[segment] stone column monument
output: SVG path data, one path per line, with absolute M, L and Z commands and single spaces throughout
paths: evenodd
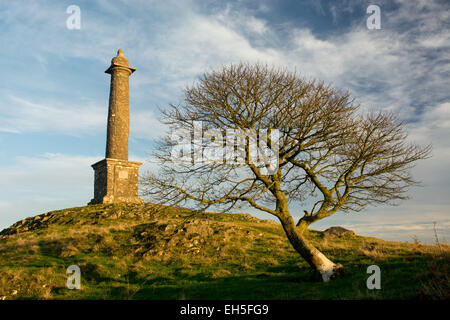
M 112 203 L 120 203 L 124 202 L 133 203 L 143 203 L 142 199 L 138 197 L 138 173 L 139 167 L 143 163 L 128 161 L 129 112 L 129 77 L 136 69 L 129 66 L 128 58 L 124 57 L 122 49 L 119 49 L 116 57 L 112 58 L 111 65 L 105 72 L 111 75 L 107 133 L 106 154 L 104 159 L 92 165 L 95 172 L 94 187 L 94 197 L 89 204 Z

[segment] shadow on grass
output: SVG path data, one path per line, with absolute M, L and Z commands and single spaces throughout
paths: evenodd
M 144 280 L 134 274 L 129 274 L 120 280 L 121 286 L 116 285 L 110 298 L 114 299 L 131 298 L 124 296 L 130 292 L 130 287 L 134 288 L 132 299 L 199 299 L 203 300 L 216 299 L 235 299 L 239 300 L 248 299 L 281 299 L 286 300 L 309 299 L 338 299 L 342 296 L 351 296 L 356 286 L 362 290 L 362 277 L 348 277 L 335 280 L 329 283 L 314 281 L 308 269 L 300 270 L 296 267 L 296 272 L 291 272 L 291 267 L 270 267 L 267 272 L 225 277 L 215 279 L 200 273 L 193 275 L 187 275 L 175 277 L 157 277 Z

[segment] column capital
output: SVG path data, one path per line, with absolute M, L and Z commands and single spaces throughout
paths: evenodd
M 136 68 L 130 67 L 129 64 L 128 59 L 124 56 L 123 51 L 122 49 L 119 49 L 116 56 L 112 58 L 110 67 L 104 72 L 110 74 L 115 70 L 120 69 L 128 71 L 131 75 L 135 70 L 136 72 Z

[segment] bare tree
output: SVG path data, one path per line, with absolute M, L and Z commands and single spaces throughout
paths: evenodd
M 404 127 L 392 114 L 381 113 L 361 115 L 359 108 L 347 92 L 340 92 L 321 82 L 303 79 L 295 73 L 258 64 L 253 65 L 240 63 L 204 74 L 197 83 L 186 89 L 184 101 L 179 105 L 172 105 L 164 114 L 164 122 L 180 132 L 163 138 L 154 155 L 161 166 L 159 173 L 147 175 L 143 182 L 145 195 L 150 196 L 153 201 L 204 209 L 213 206 L 224 211 L 245 206 L 250 206 L 273 215 L 278 218 L 292 246 L 326 281 L 340 273 L 342 266 L 331 261 L 305 238 L 304 231 L 313 223 L 329 216 L 338 211 L 359 211 L 369 204 L 388 203 L 395 204 L 397 200 L 405 199 L 407 188 L 416 183 L 409 172 L 416 160 L 428 158 L 432 146 L 421 147 L 408 143 Z M 261 150 L 259 142 L 269 141 L 266 145 L 277 155 L 275 168 L 267 161 L 251 161 L 254 138 L 249 132 L 257 133 L 258 154 L 266 160 L 267 152 Z M 289 208 L 295 201 L 305 208 L 303 217 L 295 224 Z M 219 152 L 205 160 L 204 154 L 213 145 Z M 182 161 L 174 156 L 174 150 L 189 152 Z M 194 134 L 199 121 L 203 127 L 203 135 Z M 275 142 L 268 139 L 276 129 L 279 135 Z M 243 161 L 235 161 L 240 152 L 244 153 Z M 176 140 L 182 136 L 183 142 Z

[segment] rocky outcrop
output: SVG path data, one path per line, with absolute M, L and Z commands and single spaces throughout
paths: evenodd
M 339 238 L 347 236 L 354 236 L 355 234 L 355 232 L 344 228 L 339 226 L 334 226 L 327 229 L 323 232 L 323 236 L 325 237 L 334 238 Z

